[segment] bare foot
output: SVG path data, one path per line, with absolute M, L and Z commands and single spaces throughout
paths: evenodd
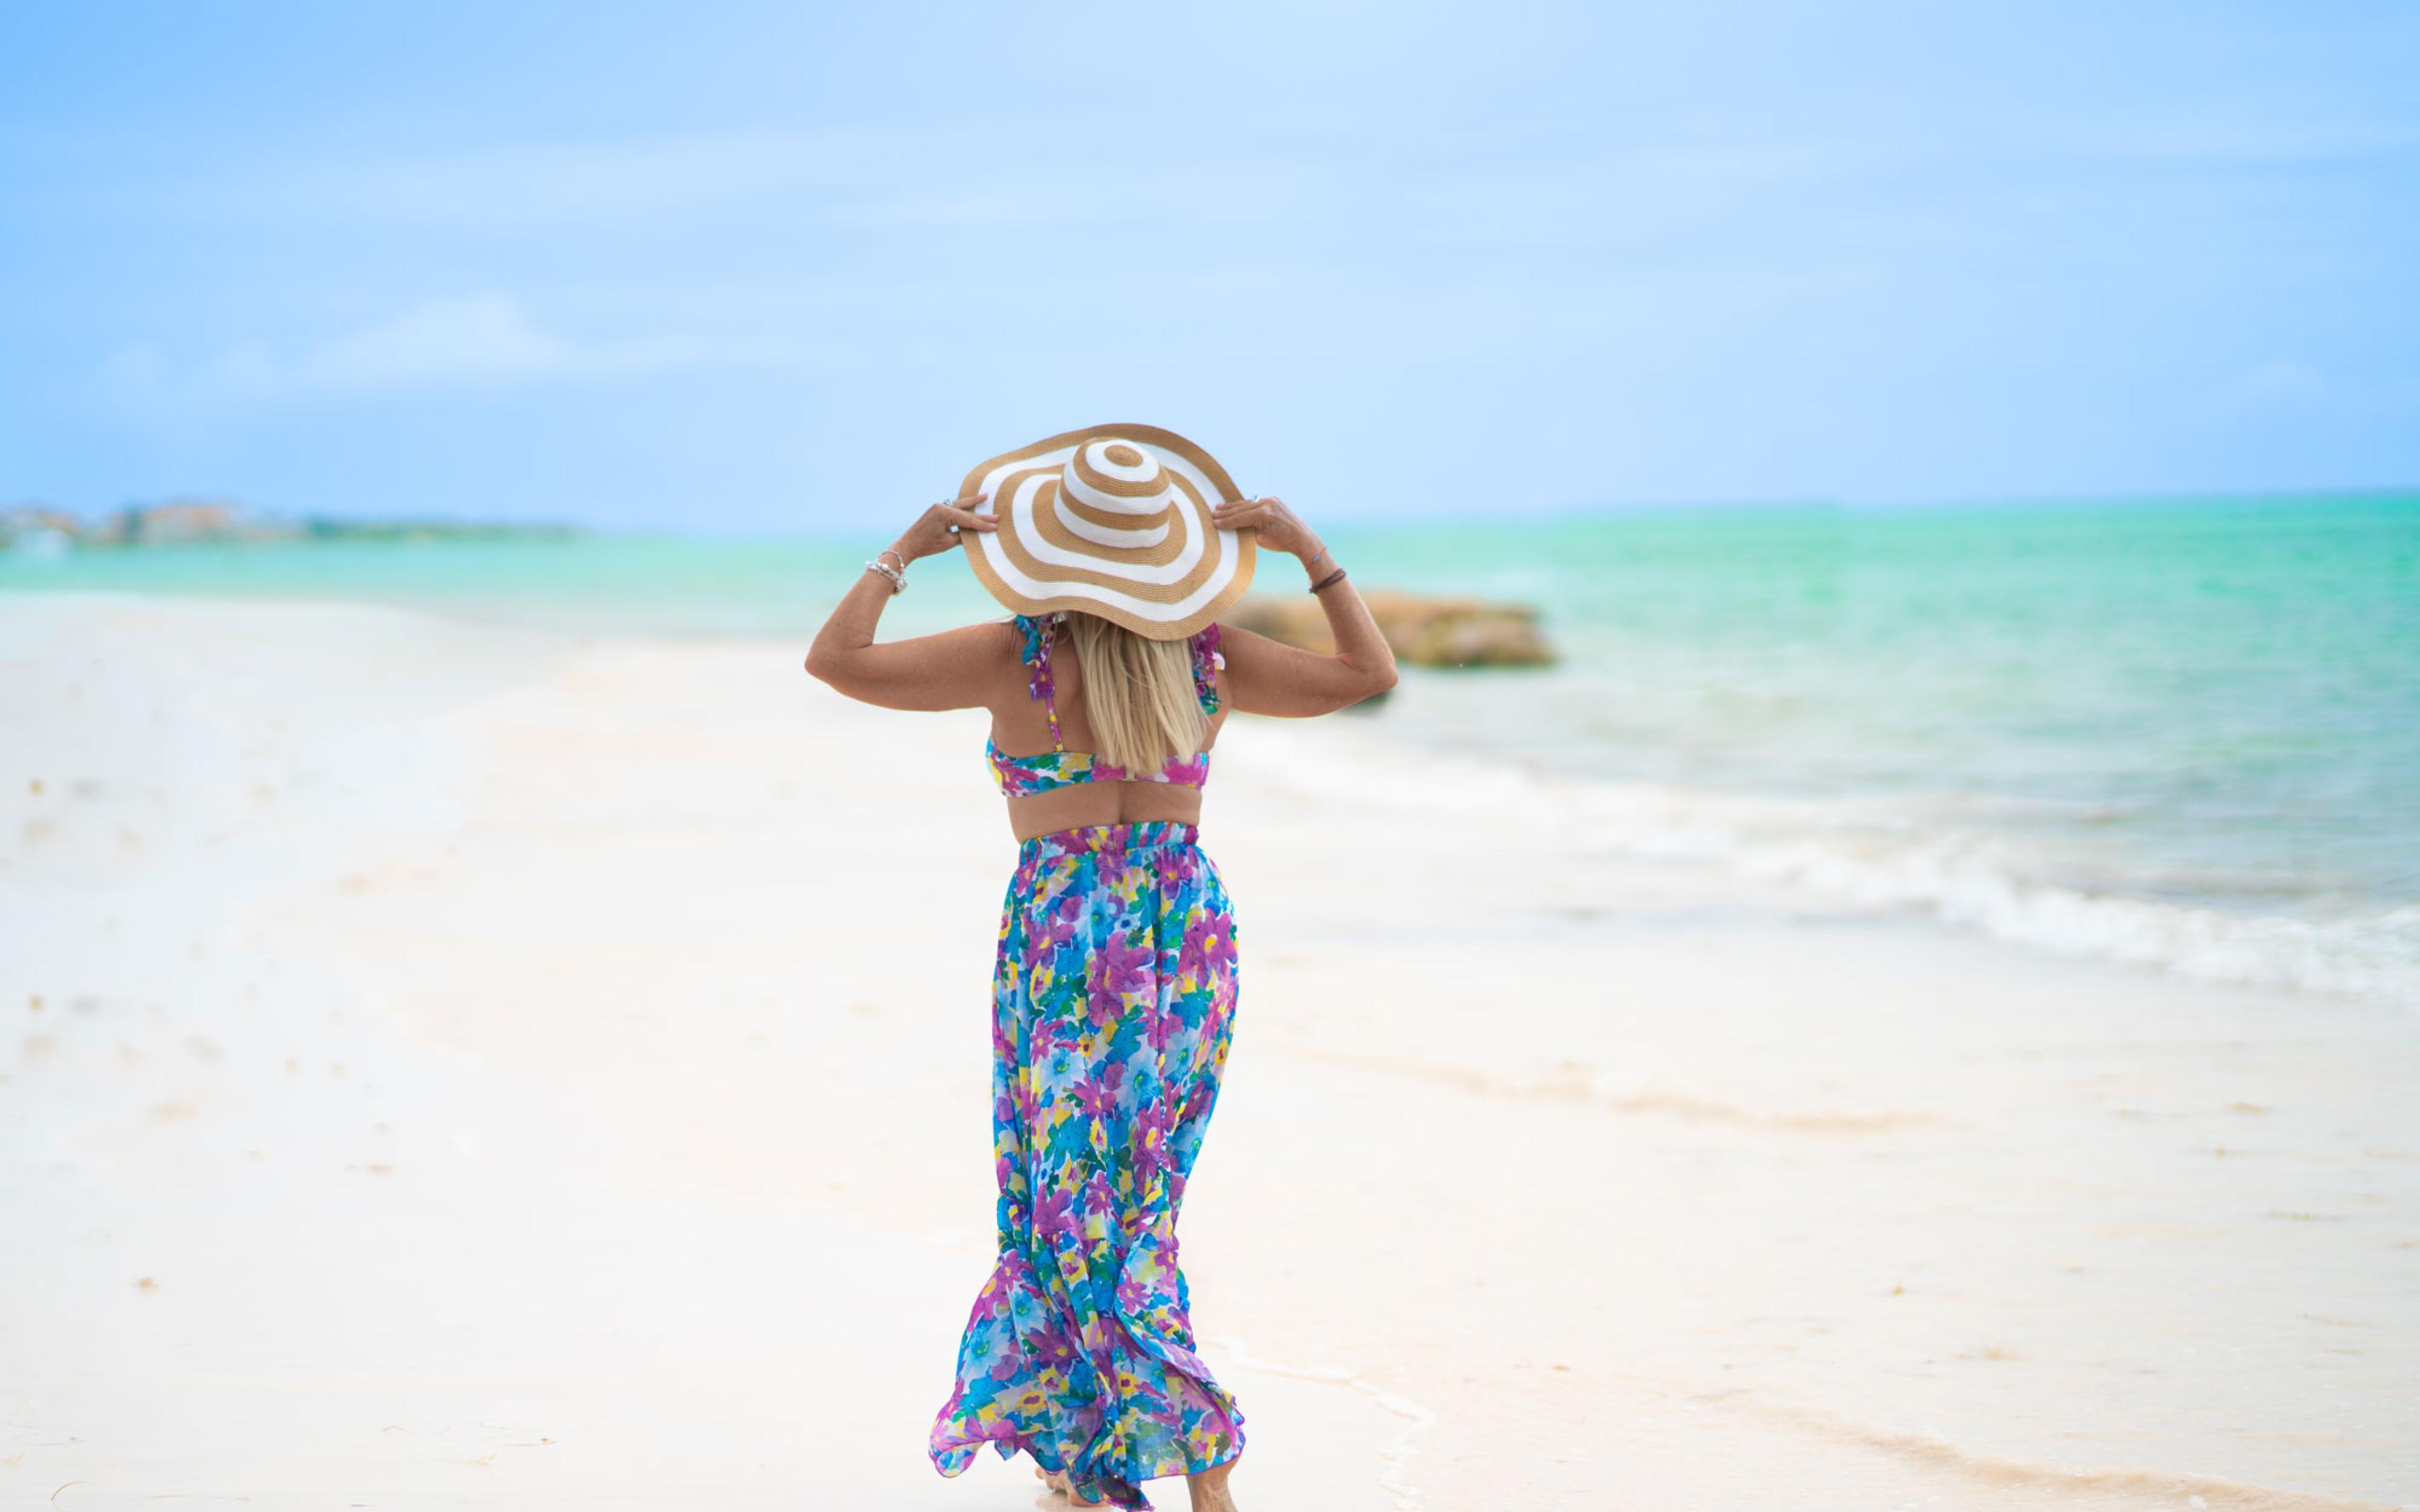
M 1109 1504 L 1103 1501 L 1087 1498 L 1077 1492 L 1068 1474 L 1063 1472 L 1049 1472 L 1037 1465 L 1034 1472 L 1052 1490 L 1066 1497 L 1073 1505 L 1083 1507 L 1100 1507 Z
M 1187 1478 L 1192 1512 L 1239 1512 L 1228 1487 L 1228 1478 L 1235 1460 L 1231 1460 L 1202 1472 L 1189 1473 Z

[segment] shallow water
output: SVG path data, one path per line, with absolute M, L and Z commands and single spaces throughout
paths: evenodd
M 1431 781 L 1549 780 L 1620 848 L 1705 853 L 1887 907 L 1917 907 L 2046 948 L 2118 955 L 2208 976 L 2420 1000 L 2420 495 L 1945 508 L 1773 507 L 1601 512 L 1483 524 L 1334 528 L 1328 536 L 1360 580 L 1535 602 L 1567 659 L 1544 672 L 1416 672 L 1357 731 L 1417 747 Z M 0 587 L 365 598 L 626 633 L 806 637 L 873 543 L 595 539 L 209 548 L 0 559 Z M 997 612 L 961 565 L 923 563 L 885 623 L 905 634 Z M 1268 584 L 1293 590 L 1291 567 L 1275 567 Z

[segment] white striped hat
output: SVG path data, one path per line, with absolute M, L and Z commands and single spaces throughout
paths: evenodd
M 980 464 L 968 473 L 959 497 L 987 492 L 1001 524 L 996 532 L 965 532 L 969 562 L 987 591 L 1016 613 L 1038 614 L 1068 609 L 1091 612 L 1154 640 L 1186 640 L 1211 623 L 1244 593 L 1253 573 L 1256 532 L 1215 529 L 1209 521 L 1213 506 L 1243 498 L 1222 467 L 1199 446 L 1169 431 L 1141 424 L 1110 424 L 1058 435 Z

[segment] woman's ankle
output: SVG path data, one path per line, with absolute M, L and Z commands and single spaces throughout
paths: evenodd
M 1222 1512 L 1234 1506 L 1228 1487 L 1229 1475 L 1236 1460 L 1232 1459 L 1187 1475 L 1189 1497 L 1198 1512 L 1207 1509 Z

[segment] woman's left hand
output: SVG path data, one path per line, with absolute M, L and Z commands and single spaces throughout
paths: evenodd
M 1320 549 L 1318 538 L 1294 511 L 1280 498 L 1267 497 L 1222 503 L 1212 510 L 1212 524 L 1219 530 L 1256 530 L 1259 548 L 1307 557 Z

